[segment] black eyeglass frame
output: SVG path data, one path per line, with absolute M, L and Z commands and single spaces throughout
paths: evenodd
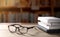
M 36 26 L 28 27 L 22 26 L 19 24 L 11 24 L 13 25 L 9 25 L 8 28 L 8 30 L 12 33 L 14 33 L 18 30 L 20 34 L 26 34 L 30 28 L 31 29 L 35 27 Z M 21 29 L 26 28 L 27 28 L 26 32 L 24 33 L 19 30 L 22 30 L 18 28 L 21 27 L 23 28 Z M 11 26 L 13 26 L 16 28 L 15 31 L 11 31 L 9 28 Z M 20 27 L 18 27 L 14 26 L 17 25 Z

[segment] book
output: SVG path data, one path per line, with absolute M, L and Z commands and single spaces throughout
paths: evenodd
M 43 6 L 48 6 L 49 5 L 49 1 L 47 0 L 40 0 L 40 5 Z
M 36 22 L 36 18 L 35 14 L 31 13 L 29 15 L 29 19 L 30 23 L 35 23 Z
M 16 13 L 16 20 L 17 24 L 19 22 L 21 22 L 21 13 Z
M 40 5 L 39 0 L 31 0 L 31 9 L 34 10 L 39 10 L 40 9 Z
M 29 13 L 27 12 L 23 13 L 22 12 L 21 18 L 22 22 L 29 22 Z
M 55 0 L 55 6 L 60 6 L 60 0 Z
M 9 12 L 8 18 L 8 22 L 11 23 L 15 23 L 16 21 L 16 14 L 15 13 Z

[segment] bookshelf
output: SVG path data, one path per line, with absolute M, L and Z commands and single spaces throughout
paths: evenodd
M 55 12 L 56 10 L 57 12 L 60 8 L 59 4 L 60 6 L 60 0 L 0 0 L 0 15 L 1 13 L 0 17 L 3 17 L 1 16 L 3 12 L 6 13 L 2 15 L 5 15 L 5 19 L 6 17 L 5 22 L 7 23 L 11 22 L 11 20 L 15 19 L 14 22 L 18 22 L 29 23 L 37 23 L 37 17 L 40 16 L 54 16 L 56 12 Z M 13 17 L 10 19 L 8 18 L 10 18 L 9 14 L 10 15 Z M 15 16 L 14 17 L 14 15 L 15 15 Z M 18 19 L 19 19 L 19 20 L 18 21 Z M 34 19 L 34 20 L 33 21 L 33 19 Z M 0 21 L 1 21 L 1 20 L 0 19 Z M 13 22 L 13 21 L 12 20 L 12 22 Z M 57 10 L 57 9 L 58 9 L 58 10 Z
M 60 0 L 54 0 L 54 11 L 55 15 L 54 13 L 55 17 L 59 17 L 60 19 Z
M 40 0 L 40 6 L 43 7 L 41 6 L 48 7 L 49 7 L 50 3 L 49 0 Z
M 60 0 L 54 0 L 54 6 L 56 7 L 60 7 Z

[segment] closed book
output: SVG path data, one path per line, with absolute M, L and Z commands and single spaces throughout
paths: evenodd
M 25 12 L 24 14 L 23 12 L 21 16 L 22 22 L 29 22 L 29 13 Z
M 42 22 L 38 22 L 38 25 L 42 26 L 47 29 L 60 29 L 60 27 L 58 26 L 48 26 Z
M 15 21 L 16 23 L 16 14 L 12 14 L 11 11 L 8 16 L 8 22 L 14 23 Z
M 38 17 L 38 21 L 39 20 L 45 23 L 49 23 L 56 22 L 60 22 L 60 18 L 52 17 Z
M 21 13 L 16 13 L 16 20 L 17 24 L 19 22 L 21 22 Z
M 40 8 L 39 4 L 40 6 L 39 0 L 31 0 L 31 9 L 34 10 L 39 10 Z

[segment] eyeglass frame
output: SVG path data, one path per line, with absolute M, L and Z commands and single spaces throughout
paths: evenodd
M 13 24 L 8 26 L 8 30 L 12 33 L 15 33 L 17 30 L 18 28 L 19 33 L 24 34 L 26 34 L 30 28 L 31 29 L 35 27 L 35 26 L 30 27 L 26 27 L 19 24 Z M 26 33 L 22 33 L 19 28 L 20 27 L 25 28 L 27 28 Z M 14 32 L 9 29 L 10 26 L 13 26 L 16 28 Z M 14 25 L 19 25 L 19 27 L 17 27 Z

